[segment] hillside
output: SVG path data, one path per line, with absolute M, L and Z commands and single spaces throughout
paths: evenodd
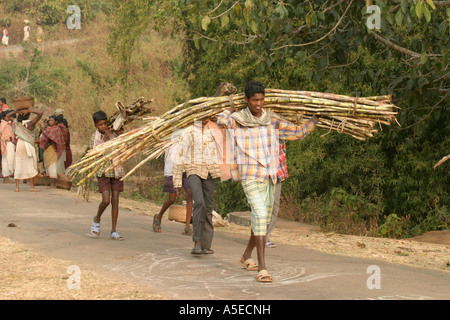
M 9 101 L 13 99 L 15 90 L 25 87 L 36 97 L 38 107 L 44 110 L 44 117 L 49 117 L 56 108 L 63 108 L 71 128 L 72 144 L 84 146 L 94 129 L 91 119 L 92 113 L 100 109 L 109 114 L 115 111 L 115 102 L 120 101 L 126 104 L 141 96 L 154 100 L 152 106 L 157 114 L 172 107 L 178 101 L 184 100 L 188 95 L 182 80 L 175 74 L 174 70 L 180 60 L 180 47 L 175 39 L 169 38 L 168 33 L 149 31 L 142 37 L 140 46 L 132 58 L 133 65 L 127 100 L 124 100 L 124 93 L 117 81 L 117 64 L 110 56 L 107 51 L 110 22 L 107 16 L 101 16 L 83 28 L 83 32 L 66 30 L 61 25 L 62 32 L 54 34 L 54 29 L 41 44 L 33 40 L 22 49 L 22 45 L 13 43 L 9 48 L 1 47 L 0 74 L 10 74 L 0 82 L 0 95 Z M 67 38 L 61 40 L 61 33 Z

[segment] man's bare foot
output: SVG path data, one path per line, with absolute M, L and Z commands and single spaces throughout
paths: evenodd
M 20 190 L 21 189 L 17 188 L 16 187 L 15 192 L 20 192 Z
M 39 192 L 41 191 L 35 188 L 31 188 L 30 191 L 33 192 Z

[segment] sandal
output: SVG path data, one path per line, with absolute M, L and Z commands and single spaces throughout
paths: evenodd
M 125 239 L 116 232 L 112 232 L 110 236 L 112 240 L 116 240 L 121 241 Z
M 193 246 L 195 247 L 191 250 L 191 254 L 202 254 L 203 252 L 200 246 Z
M 94 220 L 95 218 L 94 216 L 92 220 L 91 231 L 91 235 L 95 236 L 99 236 L 100 234 L 100 223 L 96 223 Z
M 243 258 L 240 259 L 239 264 L 243 267 L 248 271 L 258 271 L 258 265 L 254 262 L 252 258 L 246 259 L 248 260 L 243 261 Z
M 154 232 L 159 233 L 163 232 L 162 231 L 161 226 L 161 220 L 156 220 L 156 214 L 153 218 L 153 228 Z
M 261 282 L 272 282 L 273 280 L 272 275 L 271 277 L 267 271 L 268 270 L 262 269 L 264 270 L 259 271 L 257 275 L 256 276 L 256 281 Z
M 202 254 L 214 254 L 214 251 L 211 249 L 206 249 L 206 248 L 202 250 Z
M 268 248 L 275 248 L 276 246 L 273 242 L 269 241 L 267 242 L 266 242 L 265 246 Z
M 181 234 L 184 235 L 189 236 L 193 234 L 193 232 L 191 228 L 190 227 L 185 229 L 184 230 Z

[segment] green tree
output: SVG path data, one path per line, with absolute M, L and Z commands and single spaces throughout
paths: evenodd
M 147 30 L 151 20 L 150 15 L 152 6 L 152 2 L 147 0 L 112 0 L 113 12 L 113 22 L 108 43 L 108 52 L 117 62 L 119 66 L 118 79 L 122 86 L 124 99 L 126 99 L 130 72 L 132 65 L 132 55 L 133 51 L 139 43 L 140 36 Z
M 324 195 L 337 187 L 350 194 L 357 194 L 379 207 L 375 211 L 386 217 L 393 212 L 411 223 L 409 229 L 418 232 L 443 224 L 429 222 L 432 217 L 438 217 L 449 206 L 450 198 L 448 191 L 449 179 L 445 165 L 433 171 L 433 165 L 450 150 L 449 94 L 450 89 L 448 68 L 450 3 L 446 1 L 418 0 L 389 0 L 369 1 L 339 0 L 335 1 L 225 0 L 172 0 L 168 1 L 118 0 L 113 2 L 115 24 L 111 33 L 110 52 L 120 64 L 120 78 L 125 89 L 132 64 L 131 58 L 140 36 L 151 23 L 157 29 L 171 24 L 174 33 L 180 36 L 184 54 L 183 70 L 193 96 L 212 95 L 221 81 L 233 82 L 241 91 L 246 82 L 252 79 L 262 81 L 266 86 L 286 89 L 331 92 L 356 96 L 366 96 L 391 94 L 396 105 L 400 107 L 398 120 L 401 125 L 383 126 L 383 132 L 369 141 L 361 142 L 339 134 L 317 133 L 300 145 L 293 143 L 288 144 L 288 159 L 300 162 L 291 166 L 291 182 L 299 202 L 310 194 Z M 221 199 L 219 205 L 230 210 L 229 203 L 241 208 L 239 187 L 234 185 L 221 189 Z
M 293 174 L 304 186 L 298 190 L 299 197 L 305 197 L 307 192 L 324 193 L 332 187 L 341 187 L 352 193 L 362 194 L 379 205 L 385 215 L 395 212 L 401 216 L 411 216 L 411 225 L 417 225 L 425 220 L 431 209 L 438 211 L 449 205 L 448 185 L 449 178 L 445 168 L 433 171 L 433 164 L 449 151 L 449 72 L 448 68 L 450 3 L 446 1 L 417 0 L 381 1 L 280 1 L 258 0 L 225 1 L 213 0 L 200 1 L 183 0 L 164 4 L 168 12 L 178 13 L 174 21 L 184 36 L 186 78 L 190 80 L 191 92 L 195 95 L 208 95 L 222 81 L 230 81 L 241 88 L 250 79 L 260 80 L 268 86 L 286 89 L 301 89 L 363 96 L 391 94 L 396 104 L 401 107 L 398 119 L 401 126 L 384 126 L 381 136 L 364 143 L 353 141 L 347 137 L 331 135 L 325 137 L 315 136 L 316 141 L 305 143 L 321 149 L 321 159 L 318 154 L 297 150 L 291 144 L 288 155 L 310 165 L 302 171 L 291 165 Z M 370 5 L 376 5 L 379 11 L 368 11 Z M 371 22 L 381 22 L 377 30 Z

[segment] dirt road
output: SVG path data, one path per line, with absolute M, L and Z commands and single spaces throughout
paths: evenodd
M 276 249 L 267 249 L 267 266 L 275 281 L 269 284 L 256 283 L 254 272 L 245 271 L 237 263 L 244 249 L 248 236 L 248 228 L 237 226 L 217 228 L 213 245 L 214 255 L 194 256 L 190 254 L 192 243 L 191 238 L 181 235 L 184 224 L 163 220 L 163 233 L 155 234 L 151 227 L 151 216 L 160 210 L 156 205 L 122 200 L 118 231 L 126 240 L 118 242 L 109 239 L 110 218 L 106 212 L 102 223 L 102 235 L 93 239 L 89 234 L 90 222 L 98 203 L 93 194 L 90 202 L 75 203 L 75 193 L 41 187 L 39 193 L 30 193 L 25 185 L 19 193 L 14 192 L 13 185 L 0 184 L 0 195 L 2 202 L 0 209 L 0 280 L 0 299 L 128 299 L 251 300 L 354 299 L 450 299 L 450 273 L 445 261 L 450 257 L 450 246 L 407 240 L 372 239 L 321 233 L 312 228 L 281 222 L 272 239 L 278 244 Z

